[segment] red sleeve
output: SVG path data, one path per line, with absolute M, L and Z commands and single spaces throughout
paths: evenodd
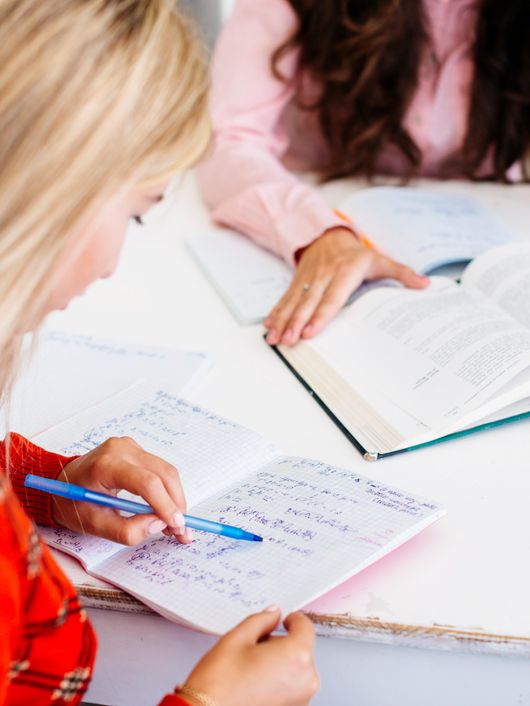
M 165 696 L 163 700 L 160 702 L 159 706 L 189 706 L 188 702 L 183 700 L 182 698 L 175 694 L 171 694 Z
M 36 522 L 40 524 L 55 527 L 60 526 L 53 520 L 52 507 L 53 498 L 50 494 L 25 487 L 24 483 L 26 475 L 30 473 L 49 478 L 55 479 L 66 465 L 76 457 L 67 457 L 44 450 L 18 434 L 10 434 L 7 440 L 0 444 L 0 468 L 6 468 L 14 490 L 20 502 L 28 515 Z
M 0 468 L 0 703 L 4 706 L 41 706 L 45 704 L 59 706 L 79 706 L 90 680 L 96 651 L 96 639 L 92 628 L 71 584 L 52 558 L 48 550 L 39 539 L 37 530 L 22 508 L 4 474 Z

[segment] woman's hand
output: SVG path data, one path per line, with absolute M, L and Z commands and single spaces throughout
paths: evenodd
M 191 542 L 191 530 L 184 530 L 184 519 L 182 515 L 186 507 L 186 503 L 178 472 L 175 468 L 161 459 L 145 451 L 129 436 L 110 439 L 93 450 L 66 465 L 58 479 L 80 485 L 95 491 L 116 495 L 119 490 L 124 489 L 135 495 L 141 496 L 155 510 L 156 514 L 122 517 L 118 511 L 85 502 L 77 502 L 53 496 L 53 514 L 56 523 L 75 531 L 91 534 L 124 544 L 134 545 L 151 535 L 161 532 L 174 535 L 183 543 Z
M 392 278 L 411 288 L 421 289 L 428 285 L 428 278 L 417 274 L 411 269 L 365 246 L 347 228 L 335 228 L 325 233 L 303 251 L 291 285 L 264 323 L 269 330 L 267 341 L 273 345 L 280 343 L 293 345 L 301 338 L 310 338 L 319 333 L 343 306 L 351 294 L 366 280 Z
M 279 609 L 274 607 L 250 616 L 222 638 L 211 651 L 206 654 L 193 670 L 185 685 L 205 694 L 220 706 L 306 706 L 318 690 L 319 682 L 312 654 L 314 631 L 311 621 L 301 613 L 292 613 L 283 621 L 288 635 L 270 638 L 270 633 L 276 628 L 280 617 Z M 186 701 L 195 706 L 195 701 L 185 694 Z

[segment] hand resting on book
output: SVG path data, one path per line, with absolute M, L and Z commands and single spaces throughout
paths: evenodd
M 269 331 L 267 341 L 272 345 L 279 343 L 293 345 L 301 338 L 311 338 L 321 331 L 345 304 L 351 294 L 366 280 L 393 278 L 410 288 L 419 289 L 428 286 L 428 278 L 417 274 L 410 268 L 395 261 L 366 246 L 346 228 L 335 228 L 325 233 L 303 250 L 291 285 L 264 322 Z

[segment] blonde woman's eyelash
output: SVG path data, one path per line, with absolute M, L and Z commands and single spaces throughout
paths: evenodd
M 144 222 L 142 216 L 138 215 L 133 215 L 132 217 L 135 222 L 139 225 L 144 225 Z

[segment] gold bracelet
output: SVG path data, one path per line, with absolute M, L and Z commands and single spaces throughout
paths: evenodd
M 209 696 L 191 687 L 184 685 L 180 686 L 177 686 L 174 693 L 177 695 L 189 696 L 197 701 L 203 706 L 218 706 Z

